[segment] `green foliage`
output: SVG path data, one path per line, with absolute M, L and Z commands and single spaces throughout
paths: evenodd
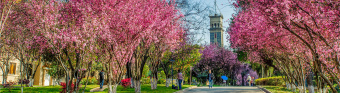
M 255 84 L 258 85 L 264 85 L 279 86 L 285 86 L 285 82 L 283 78 L 281 77 L 283 76 L 277 76 L 275 77 L 261 78 L 255 80 Z
M 100 71 L 104 69 L 104 65 L 100 62 L 94 62 L 93 61 L 92 65 L 91 69 L 92 67 L 91 71 Z
M 158 73 L 158 78 L 161 79 L 166 79 L 166 76 L 163 70 Z
M 62 65 L 60 65 L 56 62 L 52 62 L 51 66 L 50 64 L 50 69 L 46 71 L 48 72 L 48 73 L 51 77 L 59 79 L 65 76 L 66 74 L 65 75 L 65 70 L 60 66 Z
M 247 53 L 242 51 L 236 51 L 238 60 L 241 61 L 246 61 L 247 59 Z
M 148 65 L 144 65 L 143 71 L 142 74 L 142 78 L 147 78 L 150 74 L 149 68 Z
M 160 84 L 165 84 L 166 83 L 166 79 L 158 79 L 157 83 Z
M 150 84 L 150 78 L 142 78 L 141 81 L 142 86 L 144 84 Z
M 99 84 L 97 79 L 94 77 L 89 77 L 87 85 L 95 85 Z M 80 83 L 84 85 L 86 84 L 87 78 L 83 78 Z

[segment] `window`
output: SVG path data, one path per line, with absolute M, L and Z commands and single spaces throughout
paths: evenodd
M 216 22 L 214 25 L 215 29 L 217 26 Z
M 216 32 L 215 34 L 215 38 L 217 38 Z
M 218 27 L 220 27 L 219 23 L 217 23 L 218 25 Z
M 15 74 L 16 68 L 16 63 L 10 63 L 10 67 L 9 74 Z

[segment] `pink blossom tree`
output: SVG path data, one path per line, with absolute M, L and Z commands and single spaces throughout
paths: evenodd
M 28 49 L 36 49 L 38 53 L 42 54 L 51 53 L 55 59 L 62 67 L 66 73 L 66 92 L 72 91 L 70 87 L 73 82 L 76 85 L 73 91 L 78 91 L 78 86 L 83 75 L 79 75 L 85 73 L 91 69 L 91 65 L 94 61 L 106 64 L 108 68 L 109 92 L 115 92 L 116 86 L 125 74 L 127 62 L 132 62 L 134 71 L 133 78 L 136 82 L 136 92 L 140 92 L 140 80 L 142 68 L 147 60 L 150 56 L 160 56 L 165 49 L 171 49 L 175 48 L 183 35 L 183 31 L 179 20 L 180 16 L 178 11 L 173 4 L 170 4 L 165 1 L 143 0 L 127 0 L 123 1 L 119 0 L 71 0 L 66 2 L 60 1 L 37 1 L 33 0 L 23 2 L 19 8 L 25 14 L 16 13 L 12 18 L 11 30 L 17 32 L 11 32 L 13 37 L 11 42 L 20 42 L 12 46 L 21 47 L 19 51 L 21 60 L 25 60 L 24 55 L 29 55 Z M 151 44 L 161 48 L 160 53 L 151 53 Z M 20 38 L 15 38 L 13 34 L 21 34 Z M 18 22 L 23 19 L 22 23 Z M 76 82 L 72 80 L 77 79 Z
M 250 75 L 255 77 L 258 78 L 258 76 L 256 72 L 252 70 L 250 66 L 248 64 L 242 63 L 237 59 L 237 54 L 232 52 L 232 51 L 219 47 L 217 46 L 219 45 L 211 44 L 212 45 L 204 46 L 206 47 L 202 50 L 201 51 L 202 54 L 201 59 L 199 63 L 197 63 L 195 68 L 200 71 L 211 70 L 213 71 L 216 77 L 216 82 L 222 82 L 222 80 L 220 77 L 220 76 L 225 75 L 228 77 L 229 77 L 229 81 L 230 81 L 235 85 L 243 85 L 245 84 L 245 80 L 243 78 L 247 76 L 245 75 L 250 73 Z
M 4 30 L 6 30 L 6 23 L 9 21 L 7 21 L 12 10 L 13 4 L 15 4 L 14 1 L 5 1 L 0 3 L 0 15 L 1 13 L 0 20 L 0 37 L 2 38 L 0 42 L 1 46 L 0 44 L 1 50 L 0 54 L 1 56 L 1 60 L 2 64 L 0 64 L 1 71 L 3 72 L 3 77 L 2 84 L 6 84 L 8 74 L 9 70 L 9 61 L 13 56 L 11 52 L 12 49 L 6 43 L 5 45 L 6 41 L 4 38 L 5 36 L 3 34 Z
M 96 24 L 94 22 L 91 16 L 84 16 L 87 14 L 93 14 L 94 12 L 87 8 L 86 2 L 71 2 L 67 3 L 51 1 L 32 1 L 26 1 L 22 3 L 19 7 L 20 11 L 17 11 L 16 15 L 13 15 L 13 24 L 10 26 L 14 27 L 13 30 L 13 34 L 19 34 L 18 38 L 13 38 L 14 42 L 18 42 L 17 43 L 18 51 L 19 55 L 17 58 L 22 61 L 22 63 L 26 62 L 24 57 L 29 57 L 30 53 L 28 51 L 35 49 L 37 49 L 39 53 L 43 54 L 46 53 L 51 53 L 55 55 L 56 61 L 60 63 L 66 72 L 66 78 L 67 90 L 69 93 L 71 87 L 69 83 L 73 83 L 73 79 L 78 79 L 75 82 L 75 90 L 78 90 L 78 86 L 80 82 L 81 78 L 79 76 L 81 68 L 81 63 L 86 63 L 90 62 L 92 57 L 88 57 L 91 52 L 91 48 L 93 44 L 94 39 L 91 35 L 95 32 L 93 29 Z
M 302 67 L 300 67 L 301 69 L 308 68 L 313 68 L 313 72 L 317 77 L 318 81 L 326 81 L 326 83 L 334 93 L 336 91 L 331 80 L 338 82 L 339 78 L 338 74 L 339 72 L 339 53 L 338 49 L 339 47 L 337 38 L 339 35 L 339 10 L 336 6 L 340 4 L 334 0 L 329 1 L 323 0 L 315 1 L 311 0 L 303 1 L 288 0 L 274 1 L 260 1 L 236 0 L 236 7 L 242 8 L 238 15 L 234 17 L 233 23 L 230 29 L 231 40 L 234 44 L 233 46 L 245 51 L 253 51 L 252 54 L 257 55 L 256 51 L 263 50 L 263 49 L 269 52 L 273 52 L 281 54 L 288 54 L 287 58 L 296 60 L 289 62 L 299 63 L 298 59 L 302 59 L 304 63 L 300 63 Z M 324 86 L 318 86 L 320 92 Z M 277 61 L 286 61 L 281 59 Z M 332 68 L 333 70 L 327 69 Z
M 135 92 L 138 93 L 140 92 L 140 85 L 141 73 L 143 70 L 144 65 L 146 64 L 147 60 L 150 56 L 151 51 L 150 51 L 152 43 L 153 44 L 158 44 L 155 46 L 158 46 L 162 44 L 157 43 L 162 41 L 167 45 L 164 47 L 163 45 L 163 48 L 169 48 L 170 49 L 176 47 L 176 42 L 178 42 L 183 33 L 183 31 L 180 25 L 178 10 L 172 5 L 174 4 L 170 4 L 165 1 L 158 1 L 146 0 L 148 1 L 144 1 L 138 2 L 140 6 L 135 6 L 136 8 L 134 13 L 139 13 L 133 18 L 138 19 L 136 23 L 131 24 L 131 25 L 136 26 L 140 34 L 140 36 L 137 41 L 140 41 L 137 43 L 135 43 L 137 46 L 135 50 L 132 52 L 134 53 L 131 61 L 131 65 L 132 77 L 134 82 Z M 142 12 L 137 12 L 139 11 L 144 11 Z M 151 2 L 151 7 L 150 5 Z

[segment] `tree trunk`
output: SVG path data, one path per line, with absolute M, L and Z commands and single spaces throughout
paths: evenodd
M 6 73 L 3 73 L 3 82 L 2 83 L 3 85 L 6 84 L 7 78 L 8 76 L 4 74 Z
M 129 62 L 126 64 L 126 68 L 127 72 L 126 71 L 127 78 L 131 78 L 130 80 L 131 80 L 130 88 L 134 88 L 134 83 L 133 79 L 132 79 L 131 66 L 131 62 Z
M 151 77 L 150 80 L 151 80 L 150 85 L 151 83 L 151 89 L 154 90 L 152 89 L 157 89 L 157 78 L 153 77 Z
M 293 84 L 291 84 L 292 92 L 296 92 L 296 86 Z
M 312 75 L 314 74 L 310 73 L 307 77 L 307 84 L 309 92 L 310 93 L 314 93 L 314 89 L 313 80 L 312 82 L 313 76 Z
M 29 87 L 33 87 L 34 79 L 33 80 L 32 75 L 29 80 L 30 82 L 29 83 Z
M 134 81 L 131 77 L 130 81 L 131 79 L 131 83 L 130 87 L 133 88 L 134 88 Z
M 155 80 L 154 84 L 155 82 L 154 86 L 154 89 L 157 89 L 157 83 L 158 79 L 157 78 L 153 79 Z
M 150 82 L 151 90 L 153 90 L 153 78 L 154 77 L 150 76 Z
M 135 85 L 134 83 L 135 87 L 135 93 L 141 93 L 141 84 L 140 80 L 138 80 L 134 79 L 135 83 L 134 81 Z
M 169 87 L 170 81 L 169 79 L 171 78 L 167 77 L 166 80 L 166 87 Z
M 66 92 L 69 92 L 69 88 L 70 84 L 69 83 L 69 75 L 67 70 L 65 70 L 66 72 L 65 82 L 66 84 Z
M 108 87 L 108 91 L 109 89 L 108 93 L 113 93 L 111 82 L 110 78 L 108 84 L 109 84 Z
M 325 87 L 324 86 L 323 91 L 322 93 L 329 93 L 327 92 L 329 88 Z
M 20 79 L 23 80 L 23 73 L 22 68 L 23 62 L 23 61 L 19 63 L 21 63 L 20 66 Z M 21 93 L 23 93 L 23 86 L 21 81 Z
M 109 81 L 108 81 L 107 85 L 108 83 L 108 89 L 109 89 L 108 93 L 113 93 L 112 87 L 111 82 L 112 84 L 111 77 L 111 71 L 110 67 L 111 69 L 111 64 L 109 64 L 107 76 Z
M 83 90 L 82 93 L 84 93 L 87 85 L 88 84 L 89 76 L 91 72 L 91 68 L 90 66 L 89 73 L 88 71 L 86 82 Z
M 111 86 L 112 90 L 112 92 L 110 93 L 117 93 L 117 88 L 118 84 L 114 84 L 112 88 Z
M 305 93 L 304 87 L 302 86 L 298 86 L 299 92 L 300 93 Z
M 312 86 L 308 85 L 308 87 L 309 93 L 314 93 L 314 86 Z
M 291 84 L 287 82 L 286 81 L 286 85 L 287 89 L 291 89 Z

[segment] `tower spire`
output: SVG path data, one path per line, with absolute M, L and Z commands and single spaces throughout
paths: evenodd
M 223 29 L 223 15 L 222 15 L 220 10 L 217 5 L 217 0 L 214 0 L 214 10 L 212 10 L 210 16 L 209 14 L 210 22 L 210 29 L 209 27 L 210 35 L 210 43 L 214 43 L 220 45 L 218 46 L 223 47 L 224 43 L 223 45 L 224 40 L 223 35 L 224 30 Z M 213 12 L 215 13 L 212 13 Z
M 216 0 L 214 2 L 215 14 L 217 14 L 217 7 Z

